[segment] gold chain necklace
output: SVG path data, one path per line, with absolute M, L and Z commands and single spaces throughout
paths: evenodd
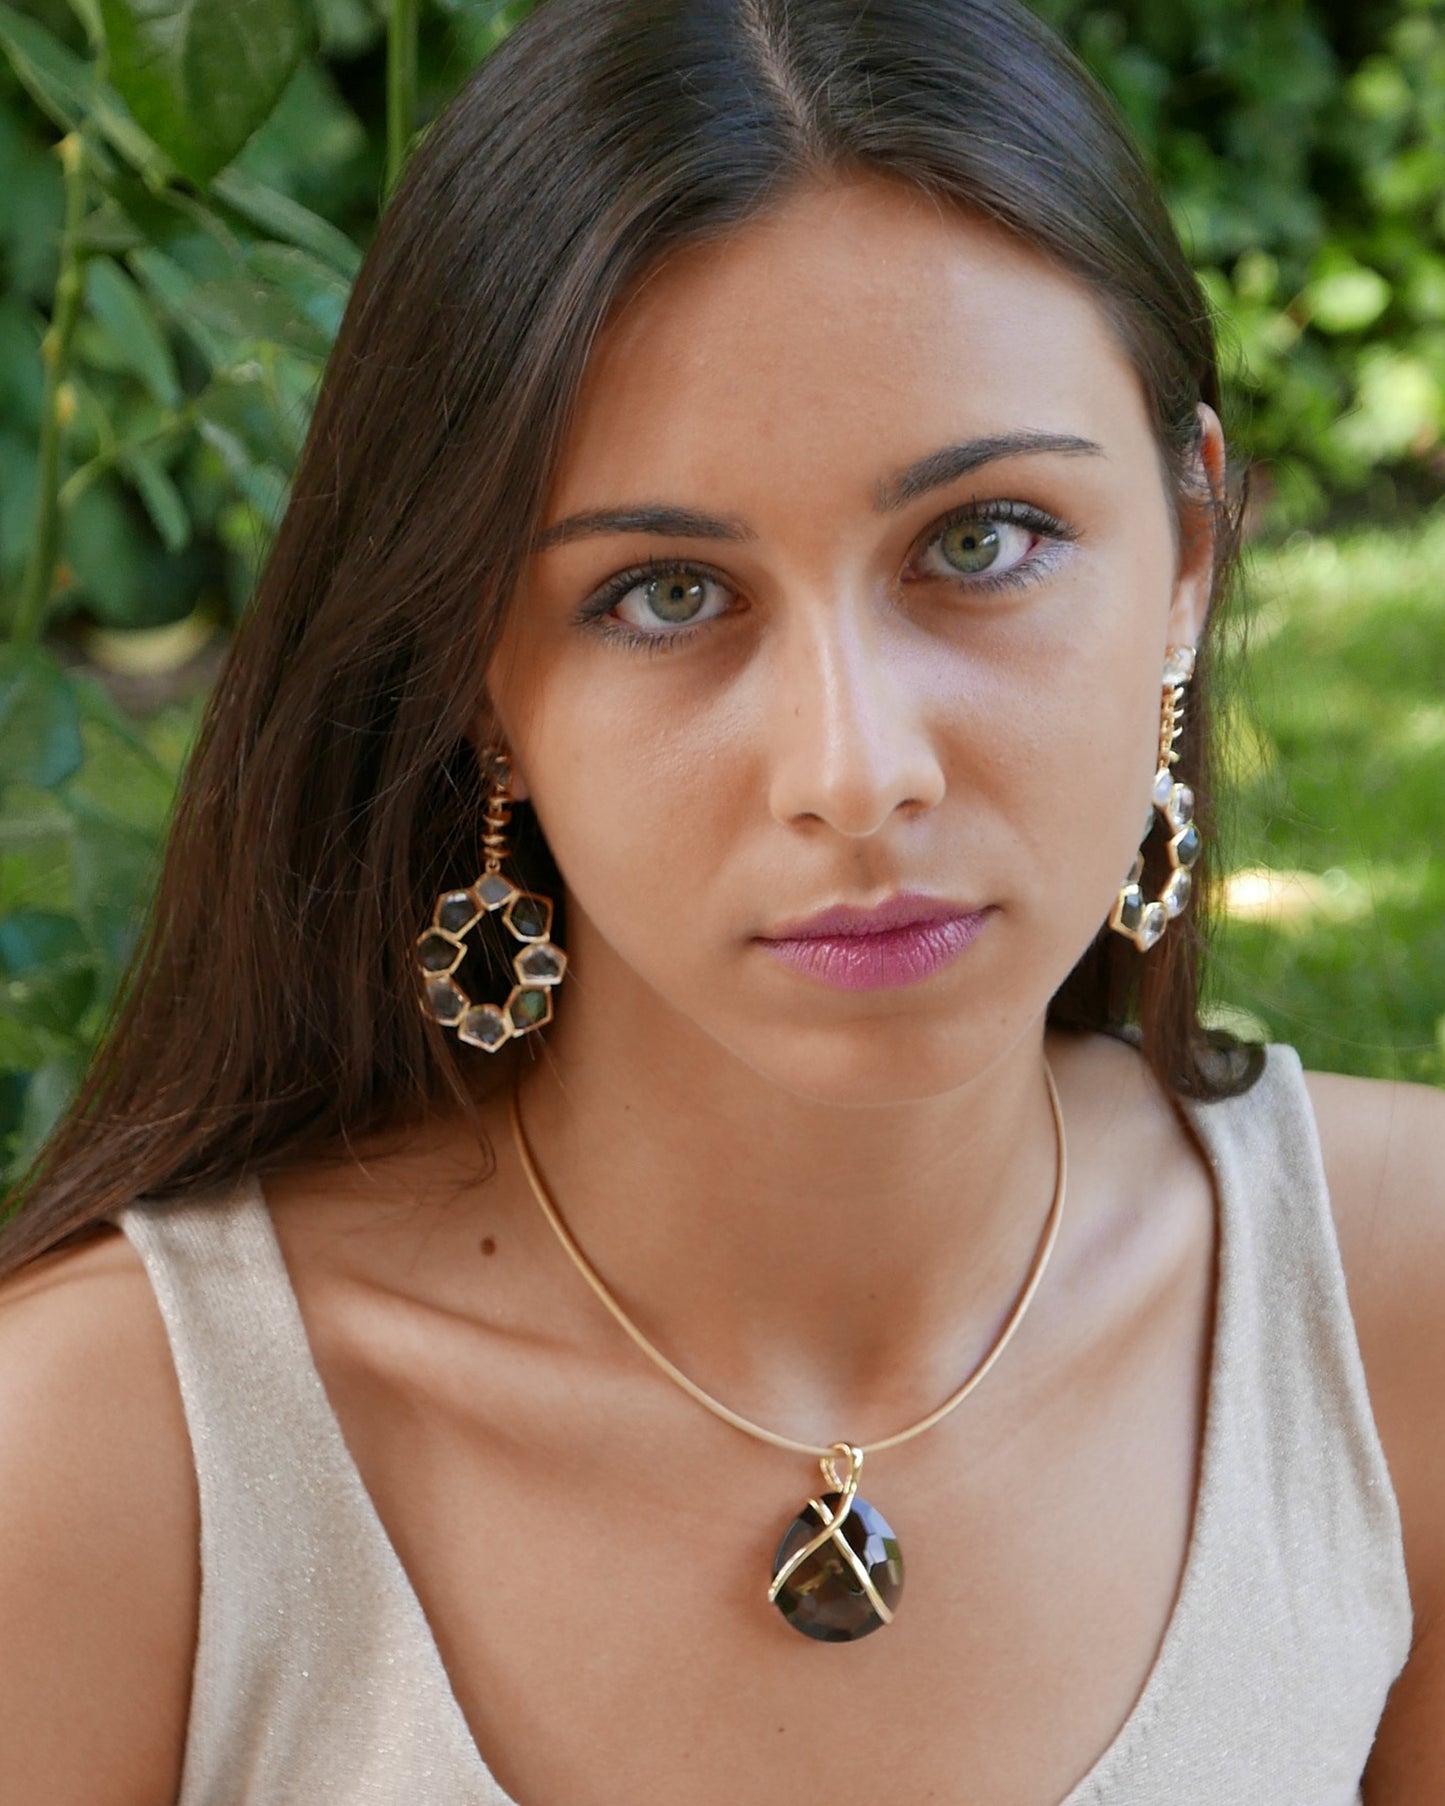
M 519 1157 L 533 1193 L 566 1252 L 608 1311 L 649 1358 L 701 1405 L 732 1426 L 777 1447 L 817 1457 L 829 1490 L 808 1502 L 786 1529 L 775 1556 L 767 1597 L 799 1632 L 821 1641 L 852 1641 L 892 1621 L 902 1586 L 903 1564 L 897 1537 L 880 1512 L 856 1493 L 865 1454 L 893 1448 L 932 1427 L 963 1401 L 991 1369 L 1014 1334 L 1040 1284 L 1058 1236 L 1067 1182 L 1066 1138 L 1060 1099 L 1047 1061 L 1044 1070 L 1057 1144 L 1057 1174 L 1051 1207 L 1025 1282 L 991 1347 L 952 1396 L 914 1425 L 866 1446 L 842 1440 L 824 1448 L 779 1435 L 729 1409 L 682 1373 L 636 1326 L 613 1297 L 566 1226 L 537 1169 L 521 1123 L 516 1077 L 510 1092 L 511 1125 Z M 839 1459 L 848 1465 L 840 1476 Z

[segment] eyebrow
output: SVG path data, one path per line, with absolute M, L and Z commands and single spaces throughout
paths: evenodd
M 1045 454 L 1105 456 L 1101 445 L 1080 436 L 1033 431 L 1018 431 L 990 435 L 939 448 L 877 484 L 874 506 L 880 512 L 893 512 L 931 490 L 944 486 L 988 464 L 1008 458 Z M 545 529 L 533 542 L 532 552 L 599 534 L 642 533 L 676 537 L 738 541 L 757 537 L 738 517 L 715 516 L 675 505 L 639 504 L 631 506 L 591 509 L 566 517 Z

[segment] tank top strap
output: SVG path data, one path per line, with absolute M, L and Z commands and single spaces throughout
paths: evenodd
M 193 1451 L 200 1503 L 200 1619 L 182 1789 L 177 1806 L 231 1806 L 236 1801 L 342 1801 L 390 1806 L 405 1796 L 456 1806 L 506 1797 L 475 1786 L 478 1753 L 438 1658 L 430 1628 L 350 1455 L 316 1367 L 291 1280 L 259 1183 L 250 1177 L 225 1187 L 169 1200 L 139 1200 L 114 1216 L 145 1265 L 168 1335 Z
M 1316 1521 L 1328 1540 L 1339 1539 L 1338 1557 L 1372 1597 L 1408 1605 L 1398 1507 L 1369 1399 L 1310 1097 L 1297 1051 L 1278 1045 L 1268 1048 L 1264 1071 L 1254 1087 L 1237 1098 L 1187 1106 L 1187 1113 L 1209 1156 L 1224 1217 L 1219 1250 L 1219 1283 L 1224 1296 L 1220 1379 L 1259 1480 L 1272 1504 L 1272 1528 L 1292 1547 L 1299 1522 Z
M 1193 1528 L 1174 1611 L 1144 1691 L 1118 1737 L 1064 1806 L 1157 1806 L 1161 1800 L 1209 1806 L 1256 1799 L 1278 1806 L 1358 1806 L 1360 1779 L 1388 1692 L 1410 1652 L 1412 1621 L 1398 1507 L 1368 1398 L 1308 1089 L 1294 1049 L 1271 1045 L 1257 1083 L 1236 1097 L 1182 1105 L 1212 1171 L 1217 1203 L 1216 1297 L 1207 1408 Z

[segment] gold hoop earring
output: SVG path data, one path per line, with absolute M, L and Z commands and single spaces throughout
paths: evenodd
M 423 1009 L 439 1023 L 454 1028 L 460 1040 L 489 1052 L 497 1052 L 507 1041 L 545 1026 L 553 1018 L 553 993 L 567 971 L 567 955 L 550 940 L 553 912 L 552 899 L 516 887 L 500 870 L 509 850 L 506 833 L 512 806 L 510 761 L 502 749 L 489 749 L 490 782 L 484 810 L 483 871 L 469 888 L 442 892 L 435 905 L 431 925 L 416 939 L 417 961 L 423 984 Z M 522 947 L 510 961 L 515 982 L 503 1004 L 475 1003 L 456 976 L 468 952 L 466 938 L 484 916 L 499 914 L 502 924 Z
M 1193 647 L 1168 647 L 1162 689 L 1159 760 L 1151 794 L 1152 810 L 1165 821 L 1170 837 L 1166 845 L 1171 871 L 1157 899 L 1146 899 L 1141 887 L 1146 859 L 1141 849 L 1111 911 L 1108 926 L 1131 941 L 1141 953 L 1147 953 L 1163 936 L 1170 922 L 1183 915 L 1193 889 L 1192 869 L 1202 853 L 1203 843 L 1193 818 L 1194 798 L 1191 788 L 1175 780 L 1174 769 L 1179 756 L 1177 743 L 1183 731 L 1183 695 L 1196 667 Z M 1145 839 L 1155 824 L 1152 813 Z

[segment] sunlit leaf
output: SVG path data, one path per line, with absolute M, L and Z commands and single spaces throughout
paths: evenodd
M 1392 298 L 1391 285 L 1381 274 L 1357 264 L 1354 268 L 1343 268 L 1321 277 L 1305 290 L 1304 301 L 1314 326 L 1327 333 L 1336 334 L 1359 332 L 1370 326 L 1384 313 Z

